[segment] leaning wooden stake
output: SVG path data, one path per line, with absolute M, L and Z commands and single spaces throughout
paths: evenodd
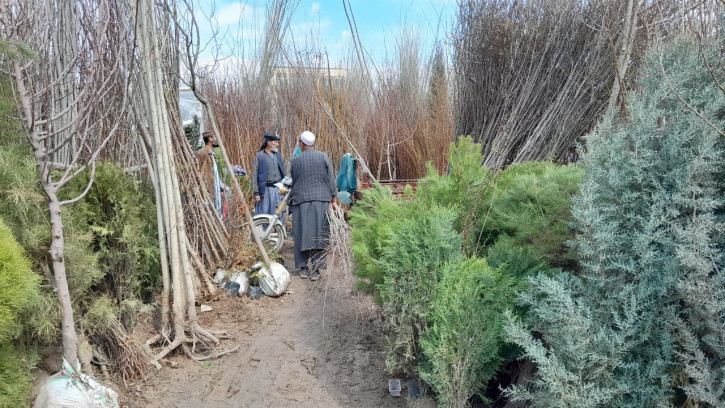
M 225 148 L 222 135 L 221 135 L 211 106 L 206 98 L 199 92 L 194 74 L 192 74 L 192 78 L 190 86 L 196 98 L 202 103 L 214 133 L 224 160 L 225 166 L 228 174 L 234 174 L 232 165 Z M 231 177 L 234 187 L 235 194 L 240 198 L 253 240 L 262 256 L 264 262 L 267 267 L 272 263 L 257 232 L 253 225 L 253 218 L 249 209 L 247 202 L 244 198 L 245 196 L 236 177 Z

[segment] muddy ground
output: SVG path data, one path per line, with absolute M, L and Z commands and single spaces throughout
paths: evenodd
M 161 371 L 153 371 L 146 379 L 122 388 L 120 402 L 122 407 L 189 407 L 404 407 L 408 405 L 404 397 L 390 397 L 383 357 L 384 340 L 381 330 L 380 311 L 370 298 L 352 292 L 352 278 L 330 269 L 318 282 L 303 280 L 294 274 L 287 293 L 281 297 L 253 300 L 245 296 L 232 298 L 225 294 L 203 303 L 212 307 L 213 311 L 199 313 L 201 325 L 212 330 L 226 330 L 229 335 L 216 349 L 220 351 L 240 346 L 236 352 L 205 362 L 196 362 L 181 354 L 170 356 Z M 283 250 L 287 270 L 293 270 L 290 241 Z

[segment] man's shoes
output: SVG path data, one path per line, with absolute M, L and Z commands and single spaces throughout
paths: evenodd
M 320 277 L 320 272 L 317 270 L 316 270 L 311 273 L 310 278 L 311 281 L 315 281 L 319 279 Z
M 301 279 L 307 279 L 309 276 L 310 278 L 310 273 L 308 269 L 309 268 L 301 268 L 299 271 L 299 275 Z M 318 276 L 319 278 L 319 274 L 318 272 Z

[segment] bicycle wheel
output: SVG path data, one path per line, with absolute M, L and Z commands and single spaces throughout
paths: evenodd
M 265 238 L 264 231 L 269 227 L 269 220 L 265 218 L 259 218 L 252 221 L 257 233 L 262 240 L 264 247 L 269 252 L 279 252 L 284 244 L 285 234 L 282 225 L 279 223 L 274 223 L 273 228 Z

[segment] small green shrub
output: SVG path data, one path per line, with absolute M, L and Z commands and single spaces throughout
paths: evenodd
M 57 294 L 46 287 L 29 307 L 25 317 L 25 321 L 26 327 L 31 337 L 43 344 L 55 344 L 61 336 L 61 308 Z
M 118 320 L 119 310 L 108 296 L 103 295 L 93 298 L 93 303 L 91 304 L 81 322 L 84 333 L 93 333 L 95 334 L 104 333 L 112 324 Z
M 470 203 L 478 199 L 487 186 L 492 177 L 492 173 L 486 168 L 481 165 L 483 159 L 481 145 L 473 142 L 471 136 L 461 136 L 457 142 L 450 143 L 448 158 L 448 173 L 441 176 L 431 164 L 427 165 L 427 176 L 418 182 L 417 195 L 419 199 L 450 207 L 468 208 Z
M 26 350 L 17 348 L 10 343 L 0 343 L 0 408 L 13 408 L 29 406 L 29 400 L 32 387 L 32 378 L 31 371 L 37 363 L 37 355 Z
M 373 188 L 365 192 L 362 199 L 357 201 L 353 209 L 349 213 L 350 218 L 349 222 L 352 228 L 351 237 L 351 245 L 355 263 L 355 275 L 361 279 L 357 284 L 358 288 L 366 292 L 376 294 L 378 293 L 377 287 L 384 282 L 385 271 L 381 268 L 377 261 L 381 258 L 385 243 L 393 230 L 393 226 L 405 216 L 405 205 L 393 197 L 392 192 L 389 188 L 376 184 Z M 376 300 L 380 303 L 379 295 Z
M 200 129 L 200 123 L 198 115 L 194 115 L 192 123 L 183 126 L 184 134 L 192 149 L 196 151 L 200 149 L 200 138 L 201 134 Z
M 50 239 L 49 222 L 47 215 L 47 205 L 37 180 L 37 172 L 31 151 L 25 145 L 8 145 L 0 147 L 0 215 L 11 230 L 19 243 L 31 259 L 40 259 L 46 256 L 49 246 Z
M 572 210 L 577 229 L 576 246 L 581 264 L 580 277 L 562 273 L 553 277 L 537 276 L 520 299 L 529 308 L 527 321 L 512 320 L 506 329 L 511 341 L 519 345 L 537 366 L 537 374 L 523 387 L 508 387 L 508 396 L 527 405 L 541 407 L 725 407 L 725 282 L 723 248 L 725 192 L 723 135 L 725 104 L 722 84 L 725 77 L 722 38 L 712 42 L 696 36 L 684 36 L 655 46 L 646 56 L 637 80 L 638 90 L 626 96 L 627 115 L 610 112 L 587 138 L 588 150 L 579 163 L 587 170 Z
M 381 257 L 375 261 L 377 265 L 384 273 L 384 282 L 379 288 L 386 320 L 387 343 L 386 352 L 386 366 L 391 373 L 406 372 L 413 372 L 421 357 L 418 337 L 427 329 L 432 301 L 435 295 L 443 266 L 449 262 L 455 262 L 462 258 L 460 235 L 453 227 L 457 212 L 447 208 L 438 206 L 429 207 L 411 206 L 416 209 L 392 229 L 383 243 Z
M 117 305 L 132 304 L 135 299 L 149 299 L 158 286 L 160 278 L 155 206 L 150 188 L 135 177 L 125 174 L 121 168 L 110 163 L 99 163 L 94 184 L 84 199 L 74 204 L 62 208 L 65 244 L 65 256 L 69 288 L 76 318 L 81 319 L 99 294 L 109 294 Z M 0 214 L 31 258 L 39 276 L 43 275 L 41 265 L 48 265 L 47 256 L 50 240 L 47 204 L 38 186 L 35 165 L 31 154 L 24 144 L 11 144 L 0 148 Z M 24 318 L 31 337 L 46 344 L 56 342 L 59 337 L 58 327 L 60 320 L 57 295 L 48 291 L 43 293 L 31 307 Z M 86 172 L 75 179 L 61 191 L 61 200 L 74 197 L 85 189 L 90 173 Z M 124 315 L 132 319 L 134 311 L 124 307 Z
M 433 387 L 438 396 L 439 407 L 466 407 L 470 397 L 478 395 L 485 400 L 482 394 L 488 380 L 492 378 L 498 370 L 502 361 L 500 350 L 503 345 L 502 332 L 506 320 L 504 312 L 514 305 L 517 279 L 506 275 L 488 265 L 485 259 L 470 258 L 466 260 L 449 264 L 443 268 L 443 276 L 434 300 L 430 321 L 430 329 L 423 334 L 420 341 L 423 352 L 428 362 L 420 367 L 421 378 Z
M 70 211 L 69 228 L 74 235 L 84 241 L 98 259 L 99 268 L 104 271 L 99 277 L 88 271 L 83 274 L 87 276 L 86 282 L 102 284 L 105 292 L 113 293 L 118 302 L 134 298 L 148 298 L 158 286 L 160 278 L 158 239 L 155 206 L 150 188 L 139 179 L 123 172 L 121 168 L 111 163 L 106 162 L 98 165 L 94 183 L 85 199 L 73 205 Z M 72 181 L 64 195 L 75 196 L 85 188 L 89 174 L 85 174 Z M 73 257 L 69 257 L 69 262 L 73 261 Z
M 416 199 L 428 205 L 441 205 L 457 210 L 457 215 L 455 225 L 456 230 L 462 234 L 464 241 L 468 241 L 477 217 L 476 209 L 481 208 L 485 206 L 487 192 L 496 176 L 482 165 L 482 148 L 480 144 L 473 143 L 473 139 L 469 136 L 462 136 L 455 142 L 450 144 L 448 158 L 449 163 L 447 174 L 439 175 L 436 169 L 431 164 L 427 164 L 427 176 L 419 181 L 416 193 Z
M 522 246 L 510 237 L 504 236 L 497 240 L 486 252 L 486 260 L 491 267 L 501 270 L 504 274 L 515 277 L 519 279 L 524 279 L 529 276 L 533 276 L 539 273 L 549 271 L 550 267 L 542 260 L 541 255 L 530 246 Z
M 573 198 L 577 193 L 583 170 L 578 166 L 561 166 L 550 163 L 525 163 L 512 166 L 501 173 L 494 189 L 489 189 L 484 205 L 478 209 L 478 224 L 469 243 L 475 247 L 475 252 L 485 253 L 485 248 L 494 245 L 500 238 L 507 237 L 516 245 L 526 246 L 550 265 L 556 267 L 566 267 L 572 269 L 576 267 L 575 254 L 565 243 L 573 238 L 571 208 Z
M 11 340 L 16 338 L 22 333 L 23 327 L 21 320 L 22 315 L 26 308 L 34 302 L 38 293 L 39 277 L 30 270 L 30 262 L 25 256 L 23 249 L 15 240 L 9 229 L 0 218 L 0 408 L 25 406 L 28 402 L 31 380 L 30 371 L 36 362 L 25 354 L 16 349 Z
M 93 252 L 91 245 L 93 241 L 93 235 L 85 231 L 85 225 L 78 225 L 79 221 L 85 224 L 82 220 L 74 220 L 70 217 L 64 217 L 64 231 L 69 239 L 65 239 L 65 252 L 67 279 L 75 313 L 82 312 L 92 300 L 93 294 L 91 289 L 102 280 L 105 274 L 100 267 L 97 253 Z
M 9 229 L 0 218 L 0 344 L 7 342 L 17 337 L 22 332 L 22 327 L 18 318 L 21 312 L 36 298 L 38 291 L 39 277 L 30 270 L 30 262 L 25 256 L 23 249 L 15 240 Z

